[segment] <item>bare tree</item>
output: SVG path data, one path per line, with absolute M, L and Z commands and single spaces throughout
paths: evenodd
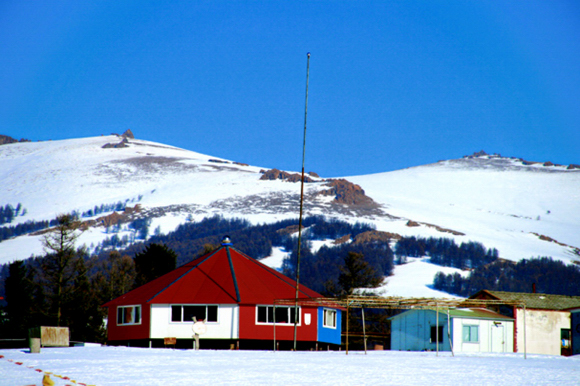
M 76 250 L 75 244 L 81 233 L 81 223 L 78 219 L 68 214 L 57 216 L 58 225 L 51 231 L 44 236 L 42 241 L 46 255 L 42 268 L 42 277 L 49 291 L 49 297 L 51 301 L 51 307 L 55 315 L 57 327 L 61 325 L 62 313 L 63 305 L 70 290 L 72 285 L 72 280 L 75 276 L 75 262 L 79 255 L 79 251 Z

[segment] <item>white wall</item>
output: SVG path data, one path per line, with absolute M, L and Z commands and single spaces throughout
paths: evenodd
M 193 322 L 171 322 L 171 306 L 167 304 L 155 304 L 151 306 L 151 312 L 150 339 L 162 339 L 166 337 L 174 337 L 182 339 L 192 339 L 193 335 L 192 328 Z M 202 339 L 237 339 L 239 336 L 239 306 L 235 305 L 218 305 L 218 323 L 206 323 L 207 332 L 199 338 Z
M 554 355 L 561 355 L 561 329 L 571 329 L 571 323 L 570 312 L 559 311 L 531 310 L 527 309 L 525 314 L 526 332 L 526 349 L 527 353 Z M 524 353 L 524 318 L 523 309 L 517 308 L 517 352 Z
M 514 326 L 513 321 L 500 320 L 472 319 L 451 317 L 452 341 L 454 352 L 513 352 Z M 419 351 L 426 350 L 436 350 L 436 343 L 430 341 L 431 326 L 436 326 L 436 312 L 431 310 L 412 310 L 391 319 L 391 350 Z M 439 351 L 450 351 L 447 329 L 447 313 L 443 310 L 439 315 L 439 326 L 443 326 L 443 342 L 439 344 Z M 478 342 L 463 342 L 463 325 L 473 325 L 478 326 L 479 337 Z
M 483 319 L 454 318 L 452 323 L 453 335 L 452 341 L 455 352 L 513 352 L 514 323 L 512 321 L 498 320 L 498 321 Z M 477 343 L 473 342 L 463 342 L 463 325 L 479 326 L 479 340 Z

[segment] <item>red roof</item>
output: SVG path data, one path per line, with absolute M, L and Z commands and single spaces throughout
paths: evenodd
M 274 299 L 287 299 L 296 298 L 295 281 L 252 258 L 238 251 L 229 245 L 225 245 L 218 249 L 194 260 L 105 304 L 105 307 L 120 305 L 147 304 L 273 304 Z M 319 294 L 302 285 L 300 285 L 299 299 L 316 298 L 323 297 Z

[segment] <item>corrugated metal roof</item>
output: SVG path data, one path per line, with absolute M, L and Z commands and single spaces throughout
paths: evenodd
M 496 291 L 482 290 L 469 298 L 488 298 L 509 301 L 518 301 L 523 303 L 528 308 L 534 309 L 555 310 L 565 310 L 580 307 L 580 296 L 572 296 L 556 295 L 537 293 L 522 293 L 514 292 Z
M 256 260 L 238 251 L 234 248 L 226 245 L 213 252 L 209 253 L 182 266 L 105 304 L 106 307 L 118 305 L 141 304 L 258 304 L 273 304 L 274 299 L 295 298 L 295 281 L 268 267 Z M 321 295 L 301 284 L 299 298 L 304 299 L 321 297 Z

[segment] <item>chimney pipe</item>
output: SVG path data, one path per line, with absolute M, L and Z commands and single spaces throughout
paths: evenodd
M 536 283 L 532 283 L 532 293 L 536 293 Z

